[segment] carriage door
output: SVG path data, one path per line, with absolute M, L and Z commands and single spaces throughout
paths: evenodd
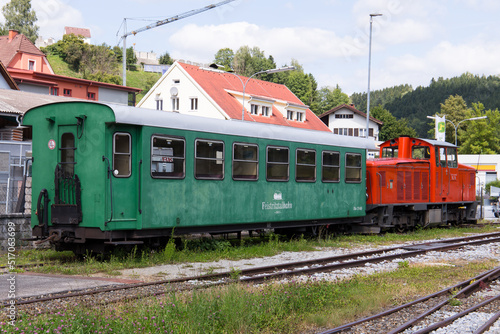
M 138 183 L 138 174 L 140 171 L 140 165 L 134 165 L 134 156 L 138 156 L 135 147 L 136 137 L 134 131 L 124 131 L 113 133 L 112 158 L 112 193 L 110 194 L 111 202 L 111 209 L 112 221 L 118 223 L 117 227 L 137 228 L 136 224 L 138 211 L 138 202 L 140 189 Z
M 58 148 L 59 152 L 58 159 L 58 163 L 55 167 L 55 176 L 54 180 L 55 184 L 54 200 L 51 209 L 51 220 L 52 224 L 77 224 L 82 221 L 81 196 L 81 192 L 80 181 L 78 176 L 77 157 L 77 125 L 63 125 L 59 127 L 59 139 Z M 52 145 L 57 146 L 53 141 Z

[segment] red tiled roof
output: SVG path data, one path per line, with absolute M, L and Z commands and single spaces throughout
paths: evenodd
M 247 82 L 247 77 L 239 76 L 240 80 L 234 74 L 228 73 L 211 71 L 200 67 L 179 62 L 179 64 L 200 86 L 224 111 L 231 119 L 241 119 L 242 113 L 242 105 L 238 98 L 232 95 L 227 91 L 243 92 L 243 84 Z M 307 107 L 284 85 L 278 84 L 251 78 L 245 88 L 245 95 L 251 96 L 285 101 L 294 105 Z M 326 125 L 309 109 L 306 109 L 306 121 L 303 122 L 288 120 L 283 115 L 275 106 L 273 108 L 271 117 L 255 115 L 245 112 L 244 116 L 244 120 L 307 129 L 325 131 L 330 131 Z
M 69 27 L 65 27 L 65 36 L 66 34 L 68 35 L 73 34 L 77 36 L 82 36 L 86 38 L 91 38 L 91 36 L 90 29 L 85 28 Z
M 355 113 L 360 115 L 365 118 L 366 118 L 366 113 L 363 112 L 358 110 L 353 106 L 355 105 L 342 104 L 318 116 L 321 120 L 322 119 L 326 116 L 336 112 L 340 110 L 341 109 L 347 109 Z M 370 115 L 370 120 L 378 124 L 383 124 L 383 122 L 371 116 Z
M 27 37 L 22 34 L 17 33 L 12 39 L 9 39 L 9 36 L 0 36 L 0 61 L 2 61 L 7 68 L 14 57 L 15 57 L 18 52 L 33 54 L 34 55 L 45 56 L 45 54 L 38 49 Z

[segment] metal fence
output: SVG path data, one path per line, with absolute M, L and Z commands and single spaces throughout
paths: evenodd
M 31 203 L 31 190 L 30 169 L 31 155 L 31 142 L 0 141 L 0 214 L 4 214 L 20 212 L 26 212 L 25 202 Z M 27 202 L 27 197 L 29 197 Z

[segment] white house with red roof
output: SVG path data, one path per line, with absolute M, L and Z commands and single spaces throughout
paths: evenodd
M 357 110 L 353 104 L 342 104 L 320 115 L 319 117 L 328 127 L 332 133 L 347 136 L 362 137 L 366 137 L 366 120 L 367 116 L 364 112 Z M 376 141 L 378 141 L 378 136 L 382 122 L 375 118 L 370 116 L 369 130 L 368 136 L 373 138 Z
M 64 29 L 64 35 L 68 35 L 73 34 L 76 36 L 80 36 L 83 37 L 83 41 L 88 44 L 91 44 L 91 34 L 90 29 L 86 28 L 70 27 L 66 26 Z
M 329 131 L 328 127 L 303 103 L 284 85 L 273 83 L 252 78 L 247 82 L 248 78 L 234 74 L 205 67 L 177 61 L 169 69 L 156 83 L 136 106 L 140 107 L 221 119 L 235 119 L 315 130 L 324 131 Z

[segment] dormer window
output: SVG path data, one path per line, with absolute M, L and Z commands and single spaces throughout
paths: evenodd
M 269 115 L 269 109 L 271 109 L 267 106 L 262 106 L 262 116 L 264 116 L 268 117 Z
M 254 115 L 258 115 L 258 108 L 259 106 L 255 104 L 251 104 L 251 114 Z
M 297 112 L 296 115 L 296 119 L 298 122 L 302 122 L 305 118 L 304 115 L 305 114 L 301 112 Z
M 306 112 L 309 106 L 305 105 L 304 105 L 288 103 L 285 108 L 287 115 L 287 120 L 301 122 L 305 122 L 306 120 Z

